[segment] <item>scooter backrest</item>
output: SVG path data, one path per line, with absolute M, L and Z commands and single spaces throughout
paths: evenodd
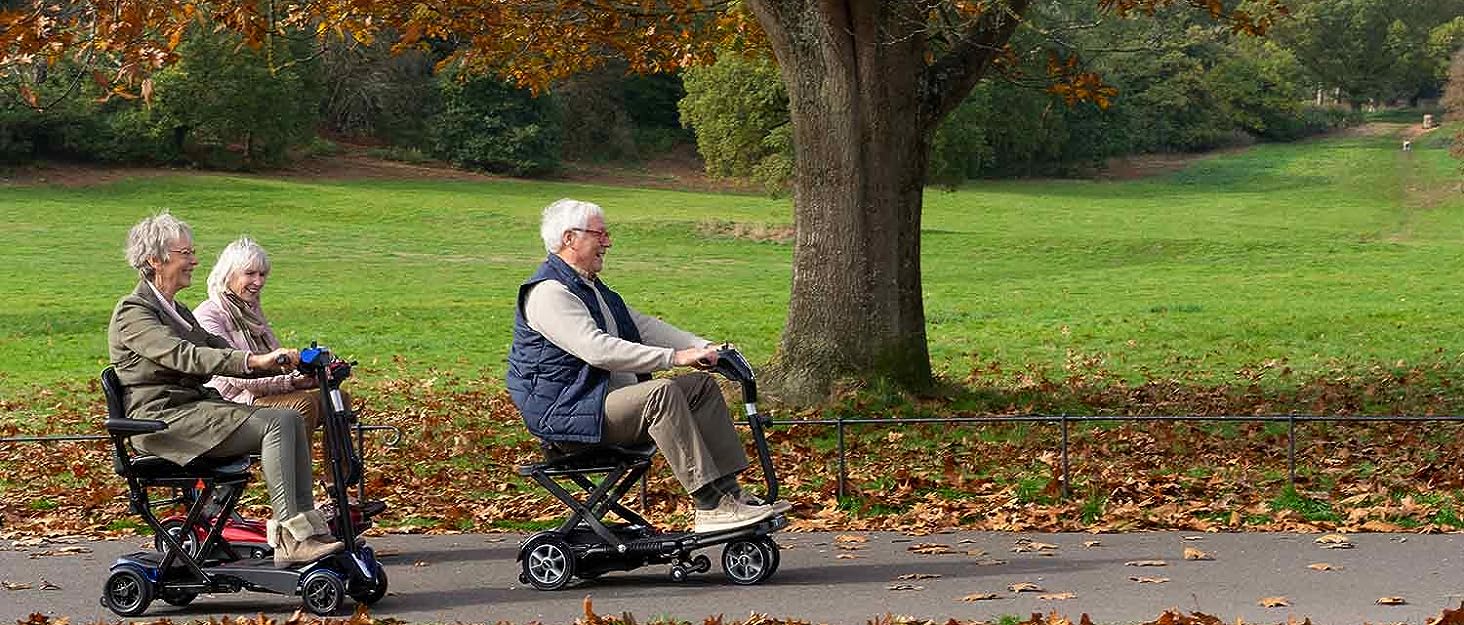
M 109 419 L 122 419 L 126 418 L 125 406 L 123 402 L 123 388 L 114 368 L 109 366 L 101 372 L 101 383 L 107 406 Z

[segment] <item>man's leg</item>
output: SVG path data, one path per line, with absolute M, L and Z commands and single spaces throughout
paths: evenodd
M 767 506 L 747 502 L 716 485 L 747 466 L 746 458 L 719 391 L 704 373 L 687 380 L 659 379 L 612 391 L 606 397 L 603 442 L 621 444 L 645 441 L 646 436 L 655 441 L 677 479 L 696 501 L 695 532 L 724 531 L 756 523 L 778 512 Z M 694 412 L 684 388 L 690 388 L 698 401 L 698 410 Z M 724 468 L 733 468 L 730 475 L 723 473 Z
M 693 493 L 722 476 L 716 463 L 716 453 L 700 431 L 686 396 L 673 379 L 657 379 L 614 390 L 607 394 L 602 442 L 610 444 L 636 444 L 654 440 L 675 476 L 688 493 Z
M 673 377 L 672 381 L 686 398 L 691 412 L 692 421 L 701 439 L 705 442 L 710 464 L 715 467 L 715 473 L 718 480 L 731 479 L 749 466 L 748 458 L 731 416 L 720 387 L 711 375 L 699 372 Z

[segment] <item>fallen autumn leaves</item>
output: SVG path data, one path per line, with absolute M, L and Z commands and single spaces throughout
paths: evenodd
M 922 533 L 951 528 L 1006 531 L 1126 531 L 1143 529 L 1311 531 L 1453 531 L 1464 527 L 1450 495 L 1464 495 L 1464 464 L 1447 461 L 1464 453 L 1458 424 L 1327 423 L 1299 425 L 1297 490 L 1287 490 L 1284 429 L 1257 422 L 1200 424 L 1160 422 L 1072 426 L 1070 498 L 1062 499 L 1056 427 L 1029 424 L 864 426 L 847 430 L 849 498 L 838 502 L 832 427 L 776 426 L 770 436 L 783 492 L 795 505 L 793 530 L 886 530 Z M 367 436 L 368 490 L 392 506 L 376 532 L 442 532 L 532 528 L 552 521 L 561 510 L 540 488 L 513 475 L 513 466 L 537 459 L 539 452 L 497 381 L 410 370 L 399 363 L 395 371 L 363 368 L 351 391 L 365 405 L 365 422 L 398 426 L 405 435 L 395 448 L 385 448 L 373 434 Z M 1268 379 L 1286 375 L 1279 365 L 1256 367 L 1253 386 L 1209 386 L 1189 380 L 1160 380 L 1132 386 L 1084 360 L 1059 373 L 1008 371 L 983 362 L 967 382 L 995 391 L 987 410 L 997 413 L 1059 412 L 1077 404 L 1107 414 L 1267 414 L 1289 409 L 1320 413 L 1382 408 L 1418 414 L 1451 410 L 1452 395 L 1427 383 L 1436 372 L 1429 368 L 1345 372 L 1298 383 L 1288 395 L 1264 389 Z M 109 537 L 135 534 L 103 443 L 0 444 L 0 538 L 69 534 Z M 0 436 L 97 433 L 103 408 L 95 381 L 22 392 L 0 403 L 0 409 L 29 416 L 0 423 Z M 886 414 L 958 414 L 951 400 L 874 399 L 851 392 L 832 409 L 864 417 Z M 647 516 L 670 527 L 687 523 L 687 499 L 666 470 L 656 469 L 646 491 Z M 244 513 L 258 515 L 264 511 L 256 482 Z M 821 413 L 776 413 L 779 419 L 828 416 Z M 1022 548 L 1043 554 L 1040 543 Z
M 202 625 L 407 625 L 404 621 L 388 618 L 374 619 L 364 607 L 360 608 L 349 618 L 317 618 L 298 611 L 290 618 L 282 621 L 261 615 L 254 617 L 212 617 L 190 621 Z M 1142 625 L 1247 625 L 1247 621 L 1240 619 L 1229 621 L 1199 611 L 1186 613 L 1171 609 Z M 701 625 L 814 625 L 808 621 L 753 614 L 743 620 L 727 620 L 721 615 L 704 618 Z M 617 616 L 599 615 L 594 612 L 591 596 L 583 599 L 584 615 L 574 621 L 574 625 L 639 625 L 637 620 L 630 612 Z M 942 622 L 886 614 L 868 620 L 867 625 L 990 625 L 985 621 L 961 621 L 953 619 Z M 1076 622 L 1054 611 L 1046 614 L 1035 613 L 1014 625 L 1095 625 L 1085 612 Z M 1440 615 L 1427 621 L 1428 625 L 1464 625 L 1464 602 L 1458 610 L 1444 609 Z M 50 617 L 35 612 L 26 620 L 17 621 L 17 625 L 72 625 L 66 617 Z M 131 625 L 174 625 L 174 621 L 165 618 L 150 621 L 136 620 L 127 621 Z M 647 621 L 645 625 L 684 623 L 662 617 Z M 985 595 L 969 595 L 961 601 L 983 601 L 994 597 Z M 1284 625 L 1312 625 L 1310 620 L 1297 621 L 1287 618 Z M 110 625 L 124 622 L 96 620 L 89 625 Z M 1268 598 L 1279 599 L 1284 606 L 1284 598 Z M 1012 623 L 1004 618 L 1001 623 Z M 1059 600 L 1068 597 L 1052 597 Z

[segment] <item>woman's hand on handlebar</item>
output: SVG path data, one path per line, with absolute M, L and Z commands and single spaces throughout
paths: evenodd
M 710 344 L 702 347 L 695 347 L 678 350 L 673 354 L 673 364 L 677 366 L 690 366 L 703 369 L 709 368 L 715 365 L 718 359 L 718 345 Z
M 295 349 L 281 348 L 265 354 L 251 354 L 248 359 L 248 365 L 251 371 L 292 371 L 297 367 L 300 361 L 299 351 Z

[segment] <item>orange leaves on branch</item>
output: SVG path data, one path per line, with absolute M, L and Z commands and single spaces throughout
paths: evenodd
M 1047 89 L 1048 92 L 1061 97 L 1068 106 L 1074 106 L 1082 102 L 1091 102 L 1104 110 L 1111 105 L 1112 99 L 1118 95 L 1118 88 L 1105 84 L 1099 74 L 1081 69 L 1079 57 L 1075 54 L 1069 55 L 1065 60 L 1054 54 L 1049 55 L 1047 70 L 1052 83 Z
M 495 73 L 525 87 L 541 91 L 556 80 L 596 67 L 613 57 L 625 58 L 633 71 L 656 73 L 712 62 L 718 49 L 766 46 L 759 25 L 746 9 L 723 0 L 565 0 L 549 3 L 448 0 L 432 3 L 403 0 L 300 0 L 267 4 L 244 0 L 22 0 L 22 9 L 0 9 L 0 66 L 12 66 L 25 55 L 38 55 L 52 62 L 65 53 L 86 65 L 109 68 L 103 92 L 126 97 L 145 76 L 173 60 L 191 25 L 203 24 L 239 35 L 242 45 L 257 48 L 279 33 L 306 32 L 321 40 L 332 35 L 369 44 L 380 32 L 400 33 L 394 51 L 417 47 L 432 39 L 452 39 L 461 44 L 451 60 L 472 73 Z M 123 91 L 110 91 L 115 83 L 129 86 Z

